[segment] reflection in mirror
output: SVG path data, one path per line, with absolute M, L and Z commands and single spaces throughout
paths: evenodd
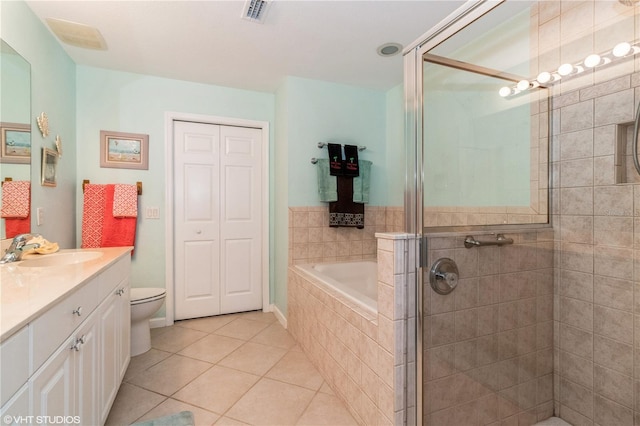
M 4 40 L 0 40 L 0 178 L 2 184 L 2 218 L 0 222 L 0 238 L 10 238 L 18 234 L 30 231 L 30 200 L 31 120 L 31 87 L 30 64 L 8 45 Z
M 548 223 L 548 166 L 547 89 L 541 86 L 530 87 L 529 80 L 537 75 L 537 62 L 532 60 L 537 34 L 529 2 L 507 2 L 432 49 L 423 56 L 424 120 L 424 222 L 427 227 Z

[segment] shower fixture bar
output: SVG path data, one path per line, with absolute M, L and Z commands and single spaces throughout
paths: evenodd
M 496 240 L 490 241 L 480 241 L 476 240 L 473 236 L 467 236 L 464 241 L 465 248 L 470 248 L 484 246 L 491 246 L 495 245 L 500 246 L 508 244 L 513 244 L 514 240 L 511 238 L 507 238 L 502 234 L 496 234 Z

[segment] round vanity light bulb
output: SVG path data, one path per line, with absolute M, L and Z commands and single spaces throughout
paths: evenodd
M 522 80 L 518 82 L 516 86 L 518 90 L 522 91 L 527 90 L 530 86 L 530 82 L 527 80 Z
M 597 54 L 592 54 L 588 56 L 587 56 L 584 61 L 584 65 L 589 68 L 593 68 L 601 63 L 601 57 Z
M 613 48 L 612 52 L 614 56 L 618 57 L 622 57 L 628 54 L 632 50 L 632 46 L 627 42 L 623 42 L 618 44 Z
M 558 68 L 558 72 L 561 76 L 565 76 L 570 75 L 574 68 L 572 64 L 566 63 L 564 64 L 563 64 Z
M 509 96 L 512 92 L 512 90 L 508 87 L 504 86 L 506 87 L 502 87 L 499 91 L 499 94 L 501 97 L 505 97 Z
M 543 71 L 545 72 L 541 72 L 537 77 L 537 81 L 541 84 L 544 84 L 550 81 L 551 81 L 552 76 L 551 75 L 549 72 Z

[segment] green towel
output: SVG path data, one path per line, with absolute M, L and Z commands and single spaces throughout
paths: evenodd
M 370 173 L 372 162 L 365 160 L 359 160 L 359 176 L 353 178 L 353 202 L 360 203 L 369 203 L 370 181 Z
M 318 159 L 316 165 L 317 169 L 318 191 L 320 197 L 320 201 L 325 202 L 333 202 L 338 200 L 336 176 L 330 176 L 329 161 L 328 159 Z
M 190 411 L 183 411 L 175 414 L 133 424 L 130 426 L 195 426 L 194 414 Z

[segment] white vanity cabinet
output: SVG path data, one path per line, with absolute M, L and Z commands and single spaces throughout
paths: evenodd
M 60 423 L 60 416 L 65 416 L 63 423 L 95 425 L 105 423 L 130 359 L 129 341 L 130 329 L 129 284 L 130 256 L 128 252 L 96 275 L 80 284 L 68 295 L 32 320 L 21 330 L 0 344 L 0 357 L 2 369 L 2 405 L 0 416 L 13 416 L 20 424 L 20 416 L 49 416 L 50 422 Z M 28 366 L 27 380 L 24 380 L 23 364 L 26 358 Z M 21 358 L 15 357 L 15 354 L 26 354 Z M 11 374 L 16 369 L 17 376 Z
M 130 357 L 130 304 L 128 276 L 121 280 L 115 280 L 116 286 L 109 285 L 108 294 L 99 312 L 101 350 L 102 358 L 99 368 L 100 398 L 100 424 L 105 422 L 127 368 Z M 104 283 L 113 283 L 113 281 L 105 279 Z

